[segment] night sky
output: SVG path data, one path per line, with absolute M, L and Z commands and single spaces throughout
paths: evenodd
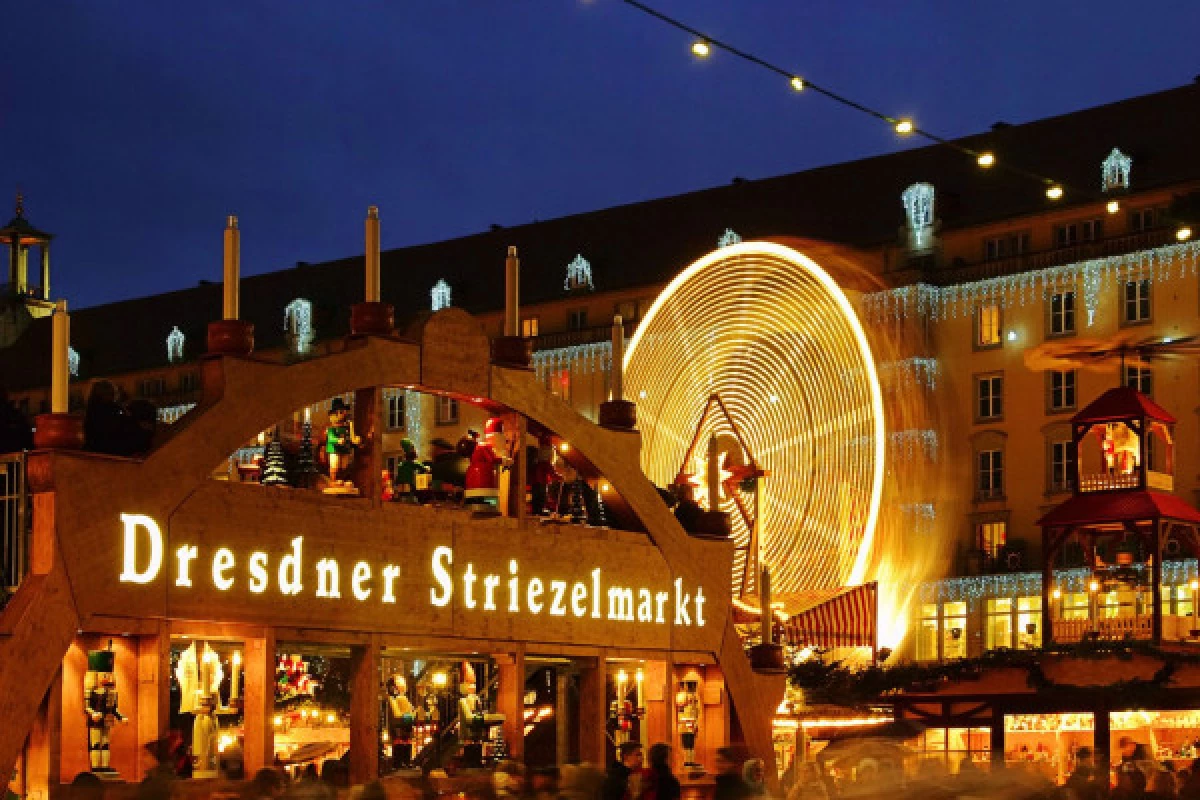
M 22 187 L 30 222 L 57 235 L 53 250 L 53 291 L 78 307 L 193 285 L 201 278 L 220 279 L 223 216 L 238 213 L 243 231 L 243 271 L 253 274 L 362 252 L 363 216 L 370 203 L 380 205 L 385 249 L 723 184 L 738 176 L 758 178 L 880 153 L 903 146 L 887 127 L 811 93 L 796 95 L 784 82 L 721 53 L 701 63 L 689 56 L 690 39 L 616 0 L 273 0 L 208 0 L 199 4 L 152 0 L 19 2 L 0 25 L 0 191 L 7 220 L 13 190 Z M 1200 70 L 1194 48 L 1200 5 L 1191 0 L 1144 4 L 1107 0 L 1081 2 L 654 0 L 650 3 L 700 28 L 891 114 L 912 114 L 920 126 L 948 137 L 977 132 L 1000 120 L 1017 123 L 1188 83 Z

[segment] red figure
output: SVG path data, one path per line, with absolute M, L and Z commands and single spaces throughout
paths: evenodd
M 498 418 L 489 418 L 485 425 L 483 441 L 476 445 L 471 455 L 470 463 L 465 476 L 465 489 L 497 489 L 499 485 L 497 467 L 502 461 L 502 456 L 497 453 L 498 449 L 503 447 L 504 441 L 503 421 Z

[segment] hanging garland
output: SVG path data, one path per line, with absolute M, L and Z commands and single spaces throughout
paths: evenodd
M 998 649 L 978 657 L 928 665 L 905 662 L 893 666 L 853 669 L 838 661 L 827 663 L 815 658 L 795 665 L 788 671 L 791 684 L 805 692 L 809 702 L 827 702 L 854 707 L 876 704 L 898 694 L 929 693 L 952 682 L 979 680 L 990 669 L 1024 669 L 1027 673 L 1026 685 L 1035 692 L 1054 692 L 1057 698 L 1073 696 L 1092 697 L 1101 692 L 1135 705 L 1159 694 L 1170 686 L 1172 677 L 1179 666 L 1200 664 L 1200 653 L 1183 653 L 1163 649 L 1148 642 L 1088 641 L 1070 645 L 1058 645 L 1036 650 Z M 1042 664 L 1044 656 L 1060 656 L 1096 660 L 1114 658 L 1127 661 L 1136 656 L 1145 656 L 1161 660 L 1163 664 L 1150 679 L 1131 679 L 1098 686 L 1084 686 L 1055 683 L 1046 676 Z

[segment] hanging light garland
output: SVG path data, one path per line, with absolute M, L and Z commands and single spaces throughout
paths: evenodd
M 720 40 L 674 17 L 668 15 L 638 0 L 622 0 L 626 5 L 660 21 L 692 37 L 691 53 L 698 58 L 708 58 L 717 50 L 734 56 L 787 81 L 791 89 L 799 93 L 812 92 L 887 124 L 898 135 L 903 137 L 916 136 L 953 150 L 974 161 L 980 169 L 989 170 L 998 168 L 1041 185 L 1048 200 L 1058 202 L 1068 195 L 1068 187 L 1056 179 L 1027 170 L 1012 163 L 1000 160 L 994 152 L 974 149 L 956 141 L 945 138 L 920 127 L 910 118 L 892 116 L 853 99 L 825 85 L 818 83 L 752 53 Z M 1081 190 L 1077 187 L 1070 187 L 1070 196 L 1084 200 L 1097 201 L 1103 199 L 1093 192 Z M 1193 235 L 1192 227 L 1181 221 L 1176 221 L 1178 241 L 1188 241 Z M 1107 213 L 1114 214 L 1121 208 L 1118 201 L 1109 199 L 1106 204 Z

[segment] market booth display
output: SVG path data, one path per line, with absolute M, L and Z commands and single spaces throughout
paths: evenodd
M 55 794 L 80 771 L 101 770 L 113 780 L 138 781 L 164 756 L 196 779 L 271 766 L 317 766 L 355 783 L 395 769 L 441 764 L 452 757 L 472 767 L 507 757 L 549 763 L 604 762 L 612 735 L 673 743 L 680 771 L 686 760 L 711 772 L 715 752 L 738 728 L 752 752 L 772 763 L 770 719 L 784 680 L 752 671 L 728 613 L 733 545 L 726 539 L 688 537 L 640 469 L 636 429 L 590 424 L 547 393 L 520 361 L 505 361 L 470 315 L 451 307 L 432 316 L 405 341 L 385 331 L 361 331 L 331 355 L 286 365 L 230 354 L 203 361 L 205 397 L 143 461 L 98 456 L 48 442 L 29 458 L 34 556 L 31 573 L 0 619 L 0 714 L 10 723 L 0 734 L 0 770 L 19 761 L 25 788 Z M 633 523 L 630 530 L 538 521 L 518 499 L 475 510 L 455 503 L 384 503 L 377 443 L 382 389 L 399 386 L 481 404 L 522 444 L 535 429 L 571 443 L 571 456 L 603 476 L 607 502 Z M 352 392 L 354 402 L 353 459 L 338 459 L 335 492 L 214 480 L 212 470 L 245 442 L 327 398 Z M 523 445 L 506 456 L 516 487 L 524 485 Z M 539 725 L 555 731 L 527 754 Z M 537 694 L 547 675 L 553 690 Z

